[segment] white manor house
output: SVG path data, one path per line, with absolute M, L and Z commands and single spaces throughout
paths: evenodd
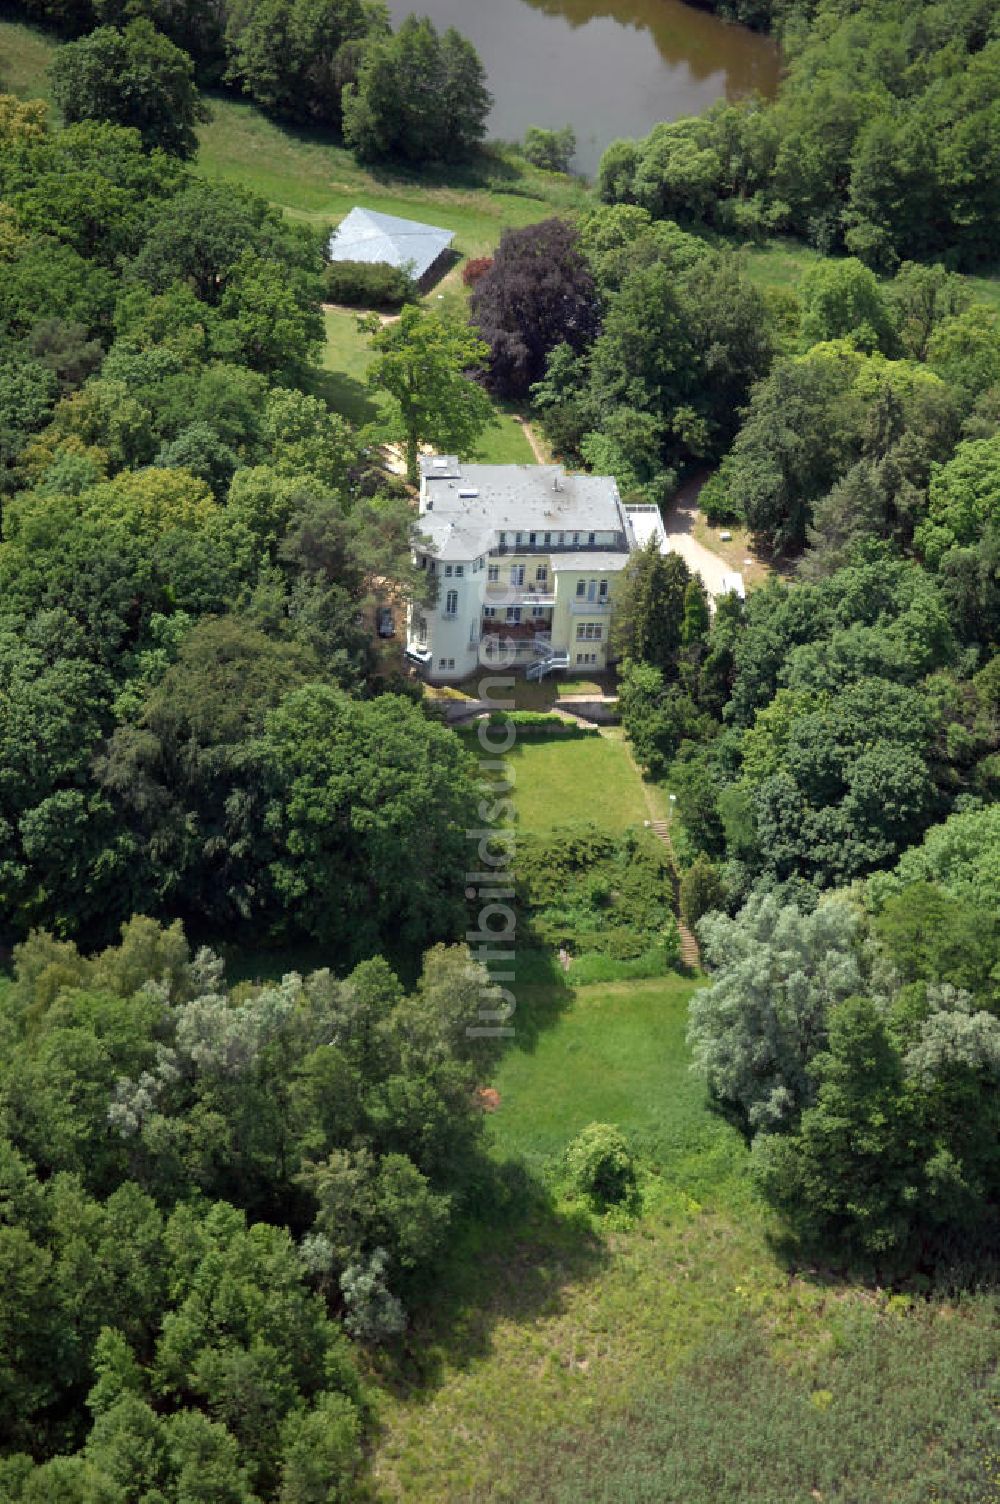
M 434 682 L 462 680 L 490 660 L 524 668 L 529 677 L 539 677 L 555 669 L 598 673 L 609 665 L 609 629 L 613 604 L 630 554 L 658 534 L 664 547 L 662 519 L 656 506 L 624 506 L 613 476 L 568 475 L 556 465 L 478 465 L 440 456 L 422 458 L 416 564 L 437 576 L 437 597 L 434 606 L 411 605 L 408 615 L 406 655 Z

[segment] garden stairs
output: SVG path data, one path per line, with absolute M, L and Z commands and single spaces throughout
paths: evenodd
M 679 884 L 668 822 L 662 819 L 653 819 L 651 823 L 651 829 L 669 850 L 671 878 L 674 893 L 674 903 L 680 940 L 680 953 L 683 964 L 692 969 L 697 969 L 700 964 L 700 955 L 697 941 L 693 933 L 685 923 L 680 913 L 679 894 Z

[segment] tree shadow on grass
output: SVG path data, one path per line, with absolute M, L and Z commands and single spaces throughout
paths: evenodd
M 488 143 L 462 162 L 430 162 L 415 166 L 396 160 L 364 165 L 365 169 L 373 179 L 388 188 L 402 189 L 408 187 L 422 190 L 440 188 L 479 191 L 515 185 L 523 178 L 523 166 L 508 159 L 501 148 Z
M 517 1160 L 501 1163 L 483 1161 L 466 1218 L 456 1226 L 445 1255 L 409 1294 L 410 1328 L 402 1342 L 377 1354 L 376 1364 L 381 1382 L 400 1399 L 429 1399 L 451 1369 L 463 1369 L 492 1351 L 494 1330 L 499 1322 L 531 1323 L 560 1314 L 565 1307 L 566 1286 L 596 1279 L 609 1262 L 608 1248 L 586 1213 L 559 1211 L 550 1192 Z
M 516 1009 L 512 1020 L 515 1031 L 513 1047 L 525 1053 L 533 1053 L 542 1033 L 555 1025 L 572 1002 L 574 993 L 556 955 L 544 948 L 527 926 L 518 931 L 518 943 L 514 956 L 512 981 L 500 983 L 513 993 L 516 1001 Z
M 317 370 L 311 373 L 309 388 L 311 394 L 320 398 L 333 410 L 342 415 L 358 427 L 377 421 L 382 414 L 378 404 L 370 390 L 361 382 L 341 371 Z

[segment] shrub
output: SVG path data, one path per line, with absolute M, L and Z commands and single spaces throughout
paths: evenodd
M 406 1324 L 405 1314 L 399 1299 L 387 1288 L 386 1276 L 389 1260 L 385 1249 L 375 1248 L 371 1254 L 348 1266 L 340 1278 L 345 1307 L 344 1326 L 351 1335 L 364 1341 L 383 1342 L 403 1331 Z
M 409 302 L 418 301 L 418 291 L 413 280 L 406 271 L 381 262 L 375 263 L 341 260 L 328 263 L 325 269 L 325 301 L 356 307 L 398 308 Z
M 568 1180 L 575 1191 L 602 1205 L 620 1204 L 635 1188 L 635 1168 L 627 1143 L 617 1126 L 593 1122 L 585 1128 L 568 1147 L 565 1154 L 565 1164 Z
M 462 278 L 465 286 L 472 286 L 493 267 L 493 257 L 479 257 L 468 260 L 462 270 Z
M 531 733 L 555 734 L 561 736 L 590 736 L 599 734 L 598 727 L 573 720 L 567 720 L 558 715 L 545 712 L 525 711 L 492 711 L 488 718 L 491 726 L 503 726 L 509 724 L 524 731 Z
M 532 126 L 526 131 L 522 153 L 532 165 L 554 172 L 568 173 L 577 146 L 575 133 L 571 125 L 558 129 L 549 129 Z
M 703 853 L 699 853 L 682 878 L 680 886 L 680 905 L 682 917 L 687 925 L 693 929 L 702 916 L 710 911 L 724 909 L 726 897 L 725 884 L 717 867 Z

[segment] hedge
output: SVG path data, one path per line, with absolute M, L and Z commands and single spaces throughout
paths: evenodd
M 550 734 L 566 736 L 590 736 L 599 734 L 598 727 L 588 724 L 584 725 L 575 720 L 567 720 L 558 715 L 544 712 L 524 711 L 505 712 L 501 711 L 490 712 L 488 719 L 491 726 L 502 726 L 510 724 L 519 729 L 534 734 Z
M 417 301 L 419 294 L 413 279 L 404 271 L 385 263 L 375 263 L 341 260 L 328 263 L 325 269 L 325 301 L 363 308 L 400 308 L 404 303 Z

